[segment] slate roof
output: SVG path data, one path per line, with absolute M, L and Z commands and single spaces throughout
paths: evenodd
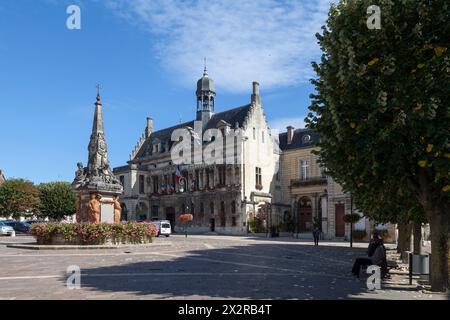
M 282 151 L 291 150 L 301 148 L 311 147 L 312 143 L 317 143 L 321 140 L 319 134 L 308 129 L 295 129 L 292 141 L 289 145 L 287 142 L 287 132 L 279 134 L 279 146 Z M 307 136 L 311 137 L 309 141 L 305 138 Z
M 218 123 L 222 120 L 230 124 L 232 128 L 234 128 L 236 121 L 241 128 L 246 116 L 250 110 L 251 104 L 248 104 L 243 106 L 225 111 L 223 112 L 215 113 L 204 127 L 203 131 L 213 128 L 217 128 Z M 150 154 L 150 152 L 152 149 L 152 142 L 157 139 L 161 141 L 163 148 L 165 143 L 169 141 L 169 149 L 172 145 L 171 136 L 173 131 L 185 127 L 189 127 L 194 128 L 194 120 L 192 120 L 187 122 L 167 128 L 157 131 L 153 132 L 146 140 L 140 149 L 135 158 L 135 159 L 142 158 Z

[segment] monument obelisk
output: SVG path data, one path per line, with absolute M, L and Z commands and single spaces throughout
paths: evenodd
M 108 160 L 108 153 L 103 124 L 102 111 L 102 106 L 100 94 L 100 87 L 98 84 L 95 106 L 93 125 L 88 148 L 89 157 L 87 167 L 84 167 L 80 161 L 77 165 L 78 169 L 72 185 L 77 195 L 77 208 L 76 218 L 77 222 L 104 223 L 116 223 L 120 221 L 120 204 L 117 197 L 123 193 L 123 188 L 118 179 L 114 176 Z

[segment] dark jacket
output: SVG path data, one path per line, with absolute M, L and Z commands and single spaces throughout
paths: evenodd
M 386 260 L 386 254 L 385 249 L 383 245 L 378 245 L 375 250 L 375 251 L 371 257 L 372 264 L 374 265 L 383 266 Z
M 377 248 L 379 244 L 375 241 L 372 240 L 369 244 L 367 252 L 367 254 L 369 258 L 372 257 L 372 256 Z

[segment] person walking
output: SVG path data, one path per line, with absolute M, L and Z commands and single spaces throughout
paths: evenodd
M 318 226 L 316 225 L 315 225 L 313 230 L 313 234 L 314 242 L 315 246 L 318 246 L 319 242 L 320 234 L 321 232 Z

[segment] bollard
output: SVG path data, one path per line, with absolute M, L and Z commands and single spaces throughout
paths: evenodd
M 413 255 L 410 251 L 408 255 L 409 259 L 408 258 L 409 262 L 409 284 L 412 285 L 412 275 L 413 269 L 412 271 L 413 267 Z

